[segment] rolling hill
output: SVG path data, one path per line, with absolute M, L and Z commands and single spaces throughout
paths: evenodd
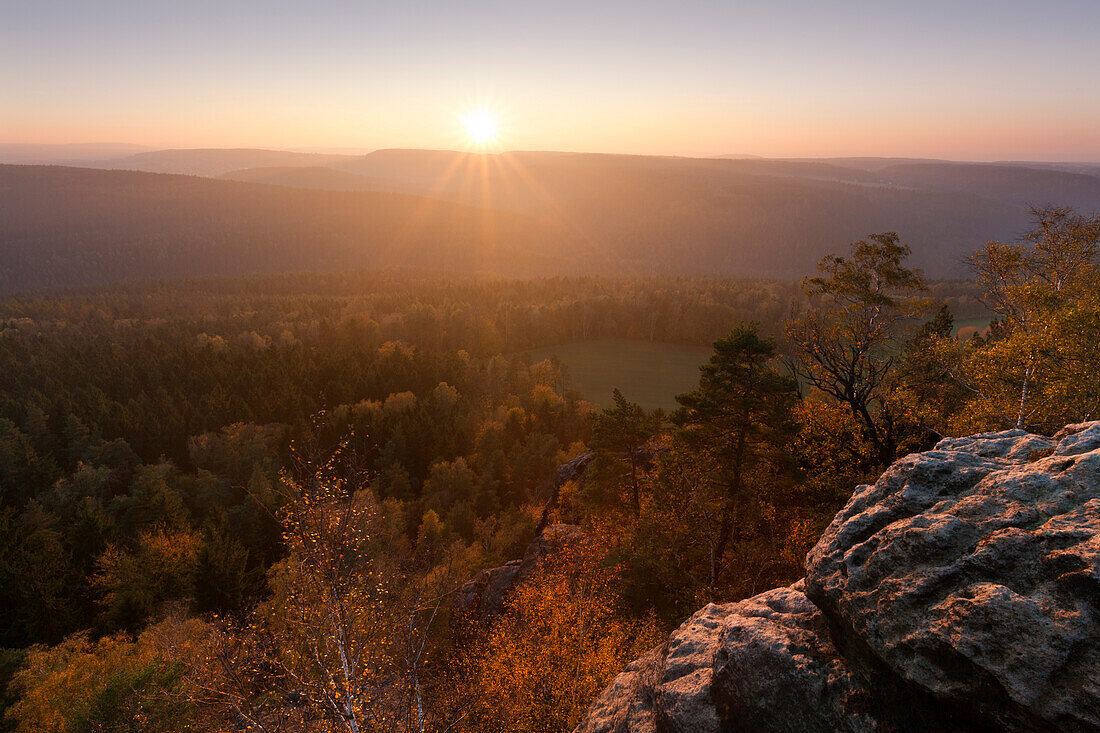
M 937 162 L 922 162 L 887 166 L 878 172 L 883 179 L 894 185 L 925 189 L 973 194 L 1002 202 L 1021 206 L 1042 205 L 1056 202 L 1061 205 L 1090 210 L 1100 205 L 1100 178 L 1084 173 L 1022 166 L 945 163 Z
M 257 183 L 323 190 L 360 190 L 395 191 L 398 187 L 396 183 L 378 179 L 372 179 L 353 173 L 322 166 L 270 166 L 241 169 L 218 175 L 219 179 L 251 183 Z
M 380 193 L 314 191 L 183 176 L 51 166 L 0 166 L 0 293 L 121 281 L 227 274 L 338 270 L 409 266 L 466 271 L 498 270 L 531 274 L 563 266 L 558 262 L 548 262 L 537 253 L 551 248 L 539 245 L 559 238 L 520 215 L 494 213 L 490 218 L 477 208 L 420 197 Z
M 857 158 L 828 160 L 714 159 L 532 152 L 479 155 L 447 151 L 385 150 L 338 162 L 330 167 L 362 176 L 363 189 L 405 191 L 520 212 L 557 221 L 579 239 L 586 240 L 626 268 L 796 277 L 810 270 L 824 252 L 837 251 L 851 241 L 876 231 L 898 231 L 914 248 L 914 260 L 935 276 L 960 275 L 964 256 L 988 239 L 1014 239 L 1027 226 L 1030 205 L 1069 205 L 1085 211 L 1100 209 L 1100 177 L 1086 174 L 1089 169 L 1000 164 L 972 164 L 904 159 Z M 308 178 L 283 170 L 279 183 L 310 187 Z M 342 179 L 342 185 L 354 184 L 355 179 Z
M 215 177 L 233 171 L 248 168 L 280 166 L 310 166 L 334 164 L 346 159 L 353 159 L 357 156 L 258 149 L 178 149 L 147 151 L 121 157 L 109 158 L 81 165 L 99 168 Z
M 1100 177 L 1053 167 L 875 159 L 797 160 L 690 158 L 532 152 L 488 154 L 416 150 L 381 150 L 361 157 L 245 150 L 145 152 L 121 159 L 135 165 L 184 168 L 232 180 L 85 168 L 0 166 L 0 291 L 148 278 L 395 266 L 518 274 L 703 274 L 794 279 L 811 272 L 823 254 L 844 251 L 850 242 L 874 232 L 896 231 L 914 248 L 913 262 L 934 278 L 963 275 L 965 257 L 988 239 L 1014 240 L 1028 225 L 1029 205 L 1066 204 L 1088 212 L 1100 209 Z
M 822 254 L 844 250 L 848 243 L 872 232 L 897 231 L 914 247 L 914 261 L 935 277 L 961 274 L 963 258 L 988 238 L 1013 239 L 1028 223 L 1028 208 L 1015 199 L 962 190 L 954 183 L 915 185 L 893 183 L 881 173 L 818 161 L 734 160 L 521 152 L 485 157 L 444 151 L 379 151 L 338 166 L 364 176 L 422 186 L 422 193 L 512 210 L 555 221 L 594 250 L 611 257 L 627 271 L 713 273 L 793 278 L 810 272 Z M 1095 179 L 1064 175 L 1081 193 L 1073 199 L 1078 205 L 1090 197 Z M 1034 172 L 1022 169 L 1023 178 Z
M 99 160 L 126 157 L 141 152 L 146 152 L 151 149 L 142 146 L 122 143 L 58 144 L 22 144 L 0 143 L 0 164 L 42 164 L 89 165 Z

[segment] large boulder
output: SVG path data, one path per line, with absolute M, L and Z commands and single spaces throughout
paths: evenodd
M 774 589 L 737 603 L 705 606 L 671 634 L 670 639 L 627 667 L 595 701 L 575 733 L 718 733 L 722 731 L 799 731 L 807 733 L 952 730 L 951 720 L 941 717 L 935 708 L 901 690 L 880 690 L 864 681 L 846 662 L 831 640 L 823 613 L 805 596 L 801 582 L 790 587 Z M 888 705 L 883 699 L 892 692 Z
M 1069 426 L 1052 439 L 1015 430 L 942 441 L 930 452 L 911 455 L 895 463 L 873 486 L 860 486 L 807 557 L 807 579 L 791 587 L 776 589 L 738 603 L 706 606 L 675 631 L 666 643 L 627 667 L 594 703 L 576 733 L 753 731 L 1100 730 L 1100 422 Z
M 894 674 L 977 724 L 988 720 L 1000 729 L 1100 729 L 1100 422 L 1070 427 L 1051 440 L 1016 430 L 942 441 L 933 451 L 912 455 L 895 463 L 873 486 L 860 487 L 807 557 L 807 594 L 829 617 L 841 647 L 885 663 Z

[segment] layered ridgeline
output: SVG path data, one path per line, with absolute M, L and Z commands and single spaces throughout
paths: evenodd
M 552 227 L 520 214 L 499 211 L 488 218 L 478 208 L 431 198 L 385 193 L 316 191 L 245 184 L 187 176 L 46 166 L 0 166 L 0 293 L 148 279 L 306 271 L 357 270 L 384 267 L 415 267 L 468 272 L 496 270 L 527 274 L 564 268 L 559 257 L 544 258 L 549 242 L 559 240 Z
M 680 626 L 664 643 L 626 668 L 597 699 L 575 733 L 766 731 L 854 731 L 1100 730 L 1100 421 L 1069 426 L 1051 439 L 1016 430 L 941 441 L 934 450 L 900 459 L 873 485 L 859 487 L 807 556 L 805 580 L 735 603 L 706 606 Z
M 486 155 L 441 151 L 385 150 L 358 157 L 257 150 L 150 151 L 98 161 L 75 160 L 83 168 L 0 166 L 0 292 L 150 278 L 307 270 L 341 270 L 394 265 L 526 276 L 533 274 L 699 274 L 790 279 L 807 274 L 821 257 L 873 232 L 896 231 L 914 248 L 913 263 L 935 278 L 963 274 L 962 259 L 987 239 L 1013 240 L 1026 227 L 1030 206 L 1057 203 L 1087 212 L 1100 209 L 1100 170 L 1036 164 L 985 165 L 893 160 L 782 161 L 523 152 Z M 230 182 L 152 173 L 231 178 Z

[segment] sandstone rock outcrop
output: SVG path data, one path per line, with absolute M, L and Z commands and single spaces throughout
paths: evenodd
M 1051 439 L 1014 430 L 941 441 L 934 450 L 900 459 L 873 486 L 860 486 L 807 557 L 805 581 L 732 604 L 706 606 L 685 623 L 664 644 L 626 668 L 595 702 L 576 732 L 738 731 L 1100 730 L 1100 422 L 1070 426 Z
M 477 625 L 485 622 L 502 611 L 508 594 L 516 585 L 532 575 L 541 561 L 550 555 L 584 541 L 587 536 L 579 526 L 566 524 L 553 524 L 548 527 L 529 544 L 522 559 L 510 561 L 504 565 L 481 571 L 473 580 L 467 582 L 459 589 L 452 607 L 452 614 L 460 623 Z
M 563 486 L 582 477 L 595 455 L 591 450 L 559 466 L 551 486 L 551 494 L 536 525 L 535 538 L 526 549 L 523 559 L 510 561 L 501 566 L 483 570 L 459 589 L 452 607 L 452 617 L 459 628 L 482 624 L 501 612 L 508 594 L 515 585 L 531 575 L 535 568 L 547 555 L 584 540 L 586 536 L 578 526 L 566 523 L 550 524 L 550 520 L 557 505 L 560 491 Z
M 588 451 L 559 466 L 555 473 L 554 481 L 552 482 L 550 495 L 543 509 L 535 531 L 537 537 L 541 536 L 549 524 L 555 510 L 558 506 L 561 488 L 568 483 L 582 479 L 595 456 L 594 451 Z

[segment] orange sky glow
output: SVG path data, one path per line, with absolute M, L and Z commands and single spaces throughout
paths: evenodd
M 842 156 L 904 156 L 980 160 L 1008 159 L 1100 160 L 1100 100 L 1093 74 L 1100 66 L 1100 3 L 1065 0 L 1043 4 L 1005 0 L 969 0 L 959 3 L 785 2 L 585 3 L 412 2 L 398 6 L 337 0 L 279 5 L 255 2 L 170 4 L 112 0 L 87 5 L 46 0 L 19 5 L 0 31 L 0 143 L 126 142 L 155 147 L 259 147 L 361 151 L 390 147 L 463 149 L 471 142 L 461 118 L 471 110 L 491 105 L 499 119 L 499 133 L 485 149 L 536 149 L 679 155 Z

